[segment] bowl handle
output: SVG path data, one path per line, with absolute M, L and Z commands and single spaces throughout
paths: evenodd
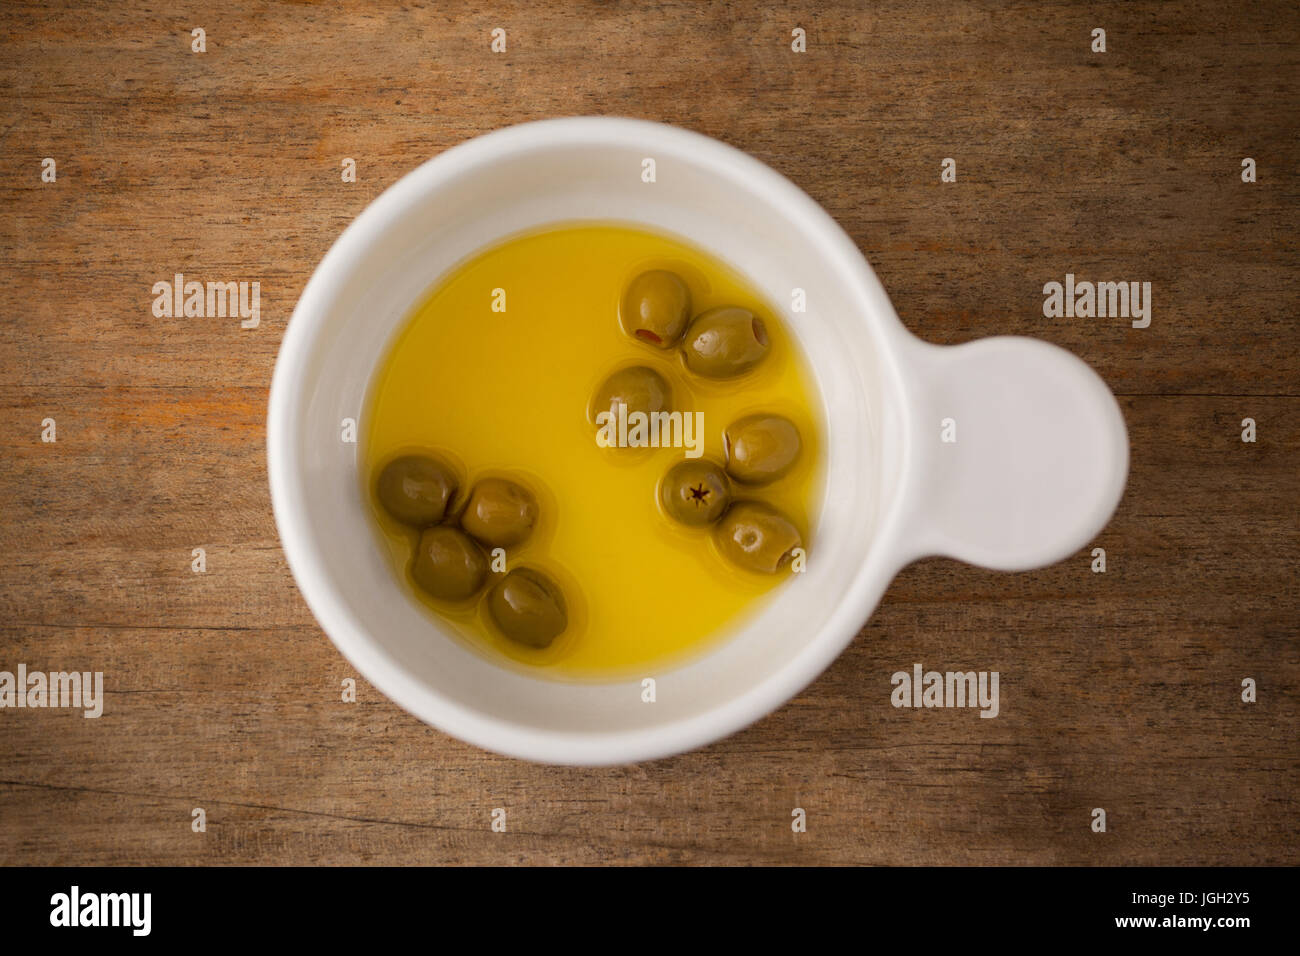
M 909 391 L 909 447 L 913 453 L 894 550 L 903 565 L 921 556 L 941 555 L 997 570 L 1025 570 L 1054 563 L 1080 550 L 1105 526 L 1120 500 L 1127 477 L 1129 446 L 1123 417 L 1115 399 L 1100 377 L 1084 362 L 1063 349 L 1040 340 L 1021 337 L 993 337 L 949 348 L 910 340 L 901 352 Z

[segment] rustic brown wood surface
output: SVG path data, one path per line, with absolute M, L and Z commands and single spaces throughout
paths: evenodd
M 957 3 L 529 3 L 473 4 L 6 4 L 0 8 L 0 445 L 0 670 L 103 670 L 107 704 L 98 721 L 69 710 L 0 710 L 0 863 L 1267 863 L 1300 863 L 1298 700 L 1300 680 L 1300 371 L 1297 276 L 1300 9 L 1292 3 Z M 373 197 L 420 162 L 471 136 L 520 121 L 569 114 L 625 114 L 676 123 L 736 144 L 793 178 L 841 222 L 873 264 L 910 329 L 938 343 L 1003 333 L 1041 336 L 1085 357 L 1118 394 L 1132 435 L 1132 471 L 1122 506 L 1100 538 L 1108 570 L 1092 574 L 1090 548 L 1045 570 L 1009 576 L 933 559 L 903 571 L 853 645 L 804 694 L 751 728 L 694 754 L 611 770 L 537 766 L 483 752 L 422 725 L 362 681 L 356 705 L 340 701 L 340 680 L 355 675 L 303 605 L 279 547 L 266 488 L 264 409 L 276 350 L 298 294 L 331 241 Z M 1002 715 L 890 707 L 890 674 L 913 664 L 1001 671 Z M 155 319 L 150 286 L 175 274 L 262 282 L 261 327 L 242 331 L 237 319 Z M 1065 276 L 1153 283 L 1153 320 L 1043 318 L 1042 285 Z M 508 807 L 508 833 L 490 831 L 491 808 Z M 489 51 L 492 28 L 507 29 L 508 53 Z M 207 548 L 207 573 L 190 572 L 192 548 Z M 791 833 L 791 808 L 807 810 L 808 832 Z M 957 160 L 957 183 L 939 182 L 944 157 Z M 357 159 L 358 182 L 341 182 L 342 158 Z M 792 28 L 807 30 L 807 53 L 791 52 Z M 206 809 L 207 833 L 191 832 L 192 808 Z M 57 443 L 41 442 L 42 419 L 57 420 Z M 206 53 L 191 52 L 191 28 L 206 30 Z M 56 159 L 57 181 L 41 181 L 42 158 Z M 1257 421 L 1258 442 L 1240 440 L 1245 417 Z M 1090 829 L 1095 807 L 1107 810 L 1107 833 Z M 1257 161 L 1258 182 L 1242 182 L 1244 157 Z M 1241 701 L 1246 677 L 1258 681 L 1258 702 Z M 1090 50 L 1096 27 L 1106 29 L 1106 53 Z

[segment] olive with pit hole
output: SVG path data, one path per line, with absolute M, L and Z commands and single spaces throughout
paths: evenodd
M 529 537 L 537 520 L 538 508 L 536 499 L 530 491 L 518 483 L 503 478 L 484 478 L 475 485 L 460 517 L 460 524 L 463 530 L 489 548 L 508 547 L 519 544 Z
M 434 597 L 449 601 L 462 601 L 474 595 L 484 584 L 488 571 L 487 558 L 480 546 L 462 531 L 445 524 L 427 529 L 422 533 L 416 549 L 411 575 L 418 585 Z
M 627 334 L 658 348 L 669 349 L 680 339 L 690 317 L 690 292 L 683 280 L 674 273 L 666 270 L 651 270 L 637 275 L 627 286 L 620 301 L 619 316 L 623 329 Z
M 725 306 L 707 311 L 696 317 L 686 331 L 682 349 L 687 368 L 704 377 L 721 379 L 737 376 L 752 369 L 767 355 L 770 348 L 770 341 L 764 322 L 747 309 L 730 306 Z
M 801 452 L 801 439 L 799 430 L 788 418 L 774 414 L 755 414 L 739 419 L 726 428 L 723 435 L 727 473 L 736 481 L 747 484 L 765 484 L 782 477 L 790 471 Z
M 559 586 L 544 573 L 530 568 L 522 567 L 510 571 L 490 590 L 488 598 L 488 611 L 497 628 L 509 639 L 536 648 L 546 648 L 567 627 L 568 619 L 565 599 Z
M 793 550 L 802 546 L 802 537 L 792 522 L 773 508 L 758 501 L 742 501 L 733 505 L 714 528 L 714 540 L 722 555 L 735 565 L 748 570 L 763 573 L 775 573 L 790 561 Z
M 449 502 L 459 486 L 457 475 L 449 465 L 434 458 L 423 455 L 406 455 L 393 460 L 382 470 L 377 481 L 377 496 L 384 509 L 398 521 L 419 528 L 435 524 L 443 519 Z
M 681 524 L 697 527 L 711 524 L 723 514 L 731 500 L 729 484 L 724 470 L 713 462 L 703 459 L 688 459 L 673 466 L 661 480 L 659 490 L 660 501 L 666 513 Z
M 613 373 L 594 393 L 589 404 L 588 413 L 593 424 L 602 425 L 597 416 L 607 411 L 613 415 L 612 421 L 618 421 L 619 405 L 625 405 L 628 417 L 636 412 L 651 414 L 669 409 L 672 401 L 671 386 L 659 372 L 644 366 L 632 366 Z

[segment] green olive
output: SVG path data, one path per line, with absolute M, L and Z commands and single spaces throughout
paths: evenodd
M 654 270 L 640 273 L 627 285 L 620 303 L 619 316 L 624 331 L 629 335 L 661 349 L 672 348 L 680 338 L 690 317 L 690 292 L 682 279 L 674 273 L 666 270 Z
M 412 568 L 412 576 L 418 585 L 434 597 L 451 601 L 466 600 L 482 587 L 488 572 L 488 561 L 481 548 L 466 533 L 447 525 L 441 525 L 427 529 L 421 534 Z
M 787 474 L 800 454 L 801 442 L 799 430 L 789 419 L 773 414 L 755 414 L 737 420 L 724 431 L 724 445 L 727 463 L 726 472 L 738 482 L 750 484 L 766 484 Z
M 724 557 L 733 563 L 748 570 L 765 573 L 776 573 L 791 557 L 794 549 L 802 546 L 802 538 L 792 522 L 770 506 L 757 501 L 742 501 L 732 506 L 714 528 L 714 540 Z
M 665 378 L 655 370 L 644 366 L 632 366 L 614 373 L 595 391 L 589 404 L 588 413 L 593 424 L 601 424 L 596 417 L 604 412 L 610 412 L 617 421 L 620 404 L 625 405 L 629 416 L 635 412 L 642 412 L 648 415 L 670 409 L 672 399 L 671 387 Z
M 691 371 L 709 378 L 727 378 L 739 375 L 753 368 L 766 356 L 770 348 L 770 341 L 763 321 L 747 309 L 727 306 L 709 310 L 696 317 L 687 330 L 682 347 L 686 365 Z
M 688 459 L 673 466 L 660 482 L 659 493 L 661 504 L 670 517 L 688 526 L 703 526 L 713 523 L 722 515 L 730 502 L 730 489 L 726 474 L 717 464 L 703 459 Z
M 409 455 L 394 459 L 381 472 L 377 481 L 377 496 L 384 509 L 398 521 L 418 528 L 435 524 L 443 518 L 450 500 L 457 490 L 459 482 L 455 472 L 450 466 L 434 458 L 421 455 Z
M 507 638 L 539 649 L 547 646 L 568 626 L 567 611 L 563 594 L 558 585 L 542 572 L 529 568 L 517 568 L 508 572 L 491 590 L 488 597 L 488 611 L 496 625 Z
M 521 543 L 531 534 L 538 516 L 538 505 L 532 493 L 515 482 L 500 478 L 484 478 L 476 484 L 460 517 L 460 527 L 488 548 L 508 547 Z

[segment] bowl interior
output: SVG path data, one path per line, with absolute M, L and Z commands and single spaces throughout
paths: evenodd
M 757 718 L 803 686 L 849 641 L 879 595 L 863 595 L 863 569 L 872 559 L 872 532 L 899 483 L 894 451 L 897 412 L 887 362 L 890 314 L 873 316 L 861 284 L 876 281 L 841 231 L 811 200 L 761 164 L 712 140 L 654 124 L 620 120 L 564 120 L 513 128 L 472 141 L 421 167 L 374 202 L 332 248 L 303 295 L 285 339 L 273 389 L 270 436 L 273 495 L 286 551 L 302 591 L 328 634 L 370 682 L 423 720 L 481 746 L 536 759 L 599 763 L 659 755 L 704 742 Z M 521 230 L 575 220 L 620 221 L 672 233 L 708 250 L 745 275 L 775 306 L 810 364 L 820 395 L 826 462 L 821 512 L 811 538 L 807 571 L 787 584 L 728 639 L 668 672 L 644 674 L 656 680 L 656 701 L 644 703 L 641 679 L 574 684 L 508 669 L 467 648 L 447 633 L 399 586 L 370 526 L 358 479 L 358 446 L 341 441 L 343 419 L 359 419 L 372 372 L 412 308 L 445 271 L 480 249 Z M 806 290 L 807 312 L 788 310 L 794 287 Z M 655 182 L 641 179 L 645 158 L 655 159 Z M 844 613 L 848 594 L 857 595 L 856 612 Z

